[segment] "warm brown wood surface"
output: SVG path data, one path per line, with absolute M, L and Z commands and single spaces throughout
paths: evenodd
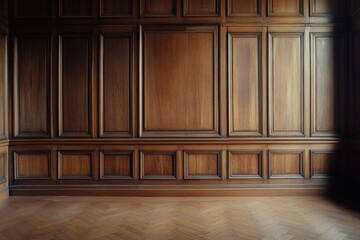
M 2 217 L 0 221 L 0 239 L 5 240 L 51 239 L 55 240 L 66 239 L 125 239 L 129 240 L 134 239 L 215 239 L 282 239 L 286 240 L 295 239 L 345 239 L 354 240 L 360 238 L 360 218 L 358 214 L 344 209 L 324 198 L 318 197 L 260 197 L 226 198 L 222 197 L 208 198 L 133 198 L 81 197 L 13 197 L 0 202 L 0 213 Z

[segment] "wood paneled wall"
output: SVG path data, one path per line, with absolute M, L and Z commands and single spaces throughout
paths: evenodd
M 15 192 L 25 186 L 48 187 L 97 184 L 140 185 L 160 184 L 164 185 L 221 184 L 225 186 L 242 183 L 252 183 L 256 186 L 293 183 L 311 188 L 323 184 L 334 158 L 342 159 L 342 139 L 351 133 L 349 127 L 360 121 L 360 113 L 357 100 L 349 107 L 349 83 L 348 79 L 349 39 L 353 47 L 359 42 L 358 30 L 348 35 L 348 10 L 353 11 L 357 1 L 311 0 L 142 0 L 135 1 L 91 0 L 73 1 L 15 0 L 10 13 L 14 28 L 10 40 L 12 61 L 10 66 L 11 112 L 9 128 L 10 142 L 10 181 Z M 351 97 L 358 98 L 360 89 L 354 80 Z M 351 55 L 353 66 L 360 59 L 356 51 Z M 356 79 L 358 69 L 354 67 L 352 77 Z

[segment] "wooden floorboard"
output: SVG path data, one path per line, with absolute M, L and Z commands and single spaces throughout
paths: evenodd
M 214 239 L 218 240 L 239 239 L 360 239 L 360 215 L 340 207 L 323 197 L 312 197 L 243 197 L 153 198 L 85 197 L 11 197 L 0 202 L 0 239 L 27 239 L 62 239 L 66 240 L 79 239 L 96 239 L 100 240 L 121 239 L 169 239 L 173 240 L 200 239 Z

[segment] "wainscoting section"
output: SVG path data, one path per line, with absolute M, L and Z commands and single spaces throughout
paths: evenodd
M 316 0 L 139 0 L 135 1 L 89 0 L 74 1 L 62 0 L 15 0 L 10 6 L 11 34 L 9 38 L 9 95 L 0 101 L 1 109 L 9 108 L 9 117 L 0 118 L 0 134 L 7 131 L 9 140 L 8 170 L 10 195 L 100 195 L 139 196 L 266 195 L 318 194 L 325 191 L 334 161 L 348 164 L 348 139 L 359 133 L 360 111 L 359 71 L 357 67 L 359 60 L 359 6 L 356 1 Z

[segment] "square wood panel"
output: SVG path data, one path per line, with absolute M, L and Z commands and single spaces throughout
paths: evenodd
M 311 178 L 326 178 L 330 177 L 332 164 L 335 164 L 336 159 L 337 155 L 335 152 L 320 151 L 314 150 L 316 151 L 311 151 L 310 162 L 311 160 Z
M 93 156 L 93 152 L 83 151 L 59 151 L 58 156 L 58 179 L 92 179 Z
M 269 153 L 269 164 L 268 162 L 269 170 L 269 178 L 303 178 L 304 168 L 304 151 L 284 151 L 280 150 L 278 151 L 270 150 Z
M 237 16 L 241 17 L 248 16 L 261 16 L 261 5 L 262 1 L 260 0 L 227 0 L 227 15 L 230 16 Z
M 2 183 L 6 181 L 6 171 L 5 173 L 6 169 L 6 153 L 0 153 L 0 183 Z
M 176 11 L 177 1 L 175 0 L 140 0 L 140 16 L 147 17 L 155 17 L 153 16 L 163 17 L 176 16 Z
M 230 151 L 228 152 L 229 156 L 229 178 L 232 179 L 253 178 L 258 179 L 262 178 L 262 152 L 260 151 Z
M 339 17 L 343 16 L 344 8 L 344 2 L 346 1 L 332 0 L 310 0 L 310 16 L 321 17 L 330 16 Z
M 268 16 L 299 16 L 299 17 L 304 15 L 304 0 L 267 0 L 268 6 Z
M 184 165 L 185 179 L 221 179 L 221 151 L 184 151 Z
M 188 26 L 184 27 L 174 26 L 170 27 L 154 27 L 144 28 L 142 35 L 142 55 L 143 71 L 141 83 L 141 101 L 140 132 L 141 136 L 211 136 L 218 136 L 219 129 L 218 116 L 218 44 L 218 29 L 214 26 Z
M 140 179 L 176 179 L 176 152 L 150 151 L 140 151 Z
M 100 0 L 100 16 L 103 17 L 129 17 L 133 16 L 133 0 Z
M 51 179 L 51 157 L 50 152 L 43 152 L 14 152 L 14 177 L 16 180 L 21 179 Z
M 133 152 L 125 151 L 100 151 L 100 179 L 133 179 L 134 173 L 134 163 Z
M 219 16 L 219 6 L 220 0 L 183 0 L 183 11 L 184 16 Z
M 91 17 L 92 15 L 92 0 L 75 0 L 77 1 L 71 0 L 59 0 L 59 13 L 60 17 L 81 17 L 79 18 L 86 17 Z
M 14 16 L 16 17 L 37 18 L 43 18 L 50 17 L 51 15 L 51 6 L 53 1 L 45 0 L 30 0 L 32 1 L 26 0 L 15 0 L 14 3 Z

